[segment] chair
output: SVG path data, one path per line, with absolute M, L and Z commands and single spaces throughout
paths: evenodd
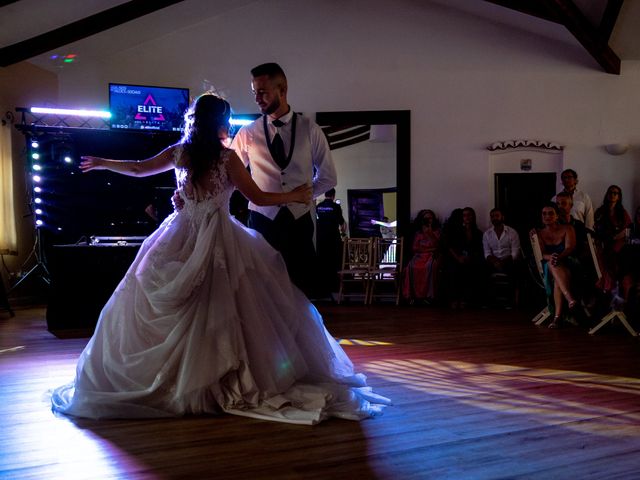
M 618 309 L 621 302 L 616 292 L 613 296 L 610 307 L 611 307 L 610 311 L 605 315 L 597 325 L 589 330 L 589 334 L 593 335 L 605 325 L 618 319 L 632 336 L 636 337 L 638 334 L 629 323 L 624 312 Z M 588 235 L 588 240 L 589 248 L 596 272 L 599 281 L 602 276 L 602 272 L 600 268 L 600 261 L 594 239 L 590 233 Z
M 343 249 L 342 264 L 341 268 L 338 272 L 339 284 L 337 303 L 340 304 L 343 299 L 353 297 L 362 297 L 363 303 L 367 303 L 369 292 L 369 275 L 373 253 L 373 242 L 371 238 L 348 238 L 343 241 Z
M 538 235 L 535 233 L 530 236 L 531 245 L 537 269 L 539 273 L 540 278 L 544 288 L 544 274 L 542 264 L 542 252 Z M 539 326 L 543 324 L 551 315 L 551 313 L 547 305 L 532 319 L 532 322 Z
M 395 304 L 398 305 L 400 301 L 403 248 L 403 238 L 384 238 L 376 237 L 374 242 L 373 251 L 373 262 L 369 274 L 369 292 L 367 303 L 371 304 L 374 298 L 391 298 L 395 300 Z

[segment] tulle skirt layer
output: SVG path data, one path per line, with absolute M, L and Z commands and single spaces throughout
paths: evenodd
M 389 400 L 373 393 L 362 374 L 355 373 L 351 361 L 325 328 L 317 310 L 290 281 L 282 258 L 255 231 L 247 229 L 219 209 L 196 222 L 182 212 L 172 215 L 145 241 L 133 263 L 101 313 L 95 332 L 79 359 L 74 382 L 54 390 L 52 398 L 53 410 L 75 416 L 93 418 L 140 418 L 223 412 L 294 423 L 313 424 L 331 416 L 358 420 L 378 413 Z

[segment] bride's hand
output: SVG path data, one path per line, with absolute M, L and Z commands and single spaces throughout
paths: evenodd
M 105 169 L 105 159 L 100 157 L 88 156 L 81 156 L 82 161 L 78 167 L 85 173 L 92 170 L 100 170 Z
M 311 202 L 312 198 L 312 186 L 308 184 L 304 184 L 297 187 L 289 193 L 293 195 L 292 202 L 307 204 Z

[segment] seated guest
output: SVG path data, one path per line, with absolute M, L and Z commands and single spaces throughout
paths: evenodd
M 502 211 L 498 208 L 493 208 L 490 213 L 490 218 L 492 226 L 483 234 L 483 248 L 485 257 L 492 271 L 502 273 L 512 273 L 514 261 L 519 257 L 520 251 L 520 243 L 518 233 L 512 228 L 504 224 L 504 216 Z
M 432 210 L 426 209 L 421 209 L 416 215 L 410 226 L 410 234 L 409 239 L 412 240 L 415 234 L 421 231 L 424 222 L 425 216 Z
M 630 226 L 629 233 L 629 243 L 634 244 L 640 244 L 640 207 L 638 207 L 635 212 L 633 222 Z
M 572 226 L 560 224 L 558 207 L 555 203 L 549 202 L 542 209 L 542 220 L 543 228 L 538 230 L 532 230 L 532 234 L 537 232 L 542 255 L 542 263 L 545 285 L 548 295 L 552 297 L 553 303 L 550 307 L 554 314 L 553 320 L 548 328 L 558 328 L 563 311 L 563 304 L 566 299 L 569 310 L 575 306 L 576 302 L 571 292 L 571 277 L 567 262 L 568 257 L 572 254 L 575 248 L 575 232 Z
M 622 281 L 621 281 L 625 302 L 627 306 L 627 314 L 634 319 L 640 319 L 640 207 L 638 207 L 635 212 L 634 218 L 629 230 L 628 242 L 629 246 L 623 250 L 623 254 L 620 260 Z
M 619 254 L 626 241 L 627 230 L 632 224 L 631 218 L 622 205 L 622 190 L 616 185 L 610 185 L 607 190 L 601 206 L 595 212 L 595 231 L 602 250 L 602 277 L 600 286 L 604 292 L 611 292 L 617 285 L 619 265 Z
M 576 247 L 573 254 L 575 257 L 582 258 L 589 256 L 587 236 L 587 230 L 584 222 L 577 219 L 572 215 L 573 205 L 573 197 L 568 193 L 563 191 L 556 195 L 556 203 L 558 208 L 559 214 L 558 222 L 563 225 L 571 225 L 574 229 L 576 237 Z
M 587 230 L 583 222 L 574 218 L 571 213 L 573 206 L 573 200 L 571 195 L 566 192 L 561 192 L 556 195 L 556 200 L 559 212 L 559 218 L 558 220 L 561 225 L 571 225 L 574 229 L 576 240 L 576 246 L 572 254 L 568 257 L 567 262 L 571 272 L 579 296 L 583 298 L 583 303 L 593 306 L 596 297 L 595 286 L 597 279 L 595 267 L 588 243 L 588 235 Z
M 430 210 L 423 210 L 416 219 L 419 230 L 415 233 L 412 243 L 412 257 L 405 269 L 402 289 L 403 297 L 411 303 L 418 301 L 423 301 L 430 304 L 437 296 L 437 290 L 439 263 L 439 246 L 441 234 L 439 222 L 434 212 Z
M 448 292 L 451 308 L 463 308 L 469 303 L 479 305 L 484 301 L 485 287 L 485 278 L 484 258 L 482 240 L 482 233 L 477 227 L 475 210 L 469 206 L 462 210 L 462 224 L 458 226 L 454 224 L 447 225 L 446 243 L 445 247 L 447 255 L 446 270 Z
M 495 208 L 490 211 L 490 218 L 492 226 L 483 233 L 483 244 L 484 256 L 486 260 L 491 274 L 496 273 L 504 274 L 508 276 L 508 280 L 514 290 L 515 289 L 516 279 L 516 261 L 520 255 L 520 242 L 518 233 L 512 228 L 504 224 L 504 214 L 499 208 Z
M 640 243 L 629 243 L 622 248 L 619 257 L 619 266 L 620 288 L 622 297 L 624 301 L 622 309 L 629 317 L 635 320 L 640 320 Z

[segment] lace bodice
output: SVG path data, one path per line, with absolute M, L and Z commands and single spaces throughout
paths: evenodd
M 221 155 L 221 161 L 214 165 L 212 167 L 206 176 L 202 178 L 197 189 L 191 184 L 191 171 L 186 167 L 182 147 L 178 146 L 174 153 L 175 172 L 178 191 L 185 203 L 184 210 L 196 220 L 204 214 L 213 212 L 221 207 L 228 207 L 233 187 L 227 171 L 227 166 L 230 156 L 230 150 L 222 150 Z

